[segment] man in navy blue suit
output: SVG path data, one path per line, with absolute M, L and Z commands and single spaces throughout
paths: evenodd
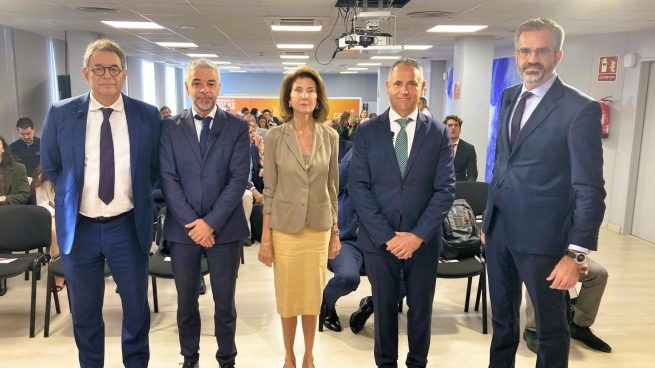
M 508 88 L 503 94 L 495 164 L 483 225 L 486 241 L 490 294 L 493 316 L 493 335 L 490 351 L 490 367 L 514 367 L 516 350 L 519 343 L 519 313 L 521 297 L 521 280 L 525 284 L 534 305 L 539 343 L 537 367 L 568 367 L 569 328 L 566 316 L 565 291 L 576 284 L 580 273 L 586 272 L 585 254 L 597 248 L 598 233 L 605 209 L 602 168 L 603 164 L 600 123 L 601 111 L 599 104 L 579 91 L 562 83 L 554 70 L 563 55 L 564 30 L 552 20 L 540 18 L 527 21 L 518 28 L 515 38 L 517 69 L 524 83 Z
M 152 238 L 152 202 L 150 198 L 152 187 L 158 176 L 158 147 L 161 122 L 158 108 L 120 94 L 127 74 L 124 53 L 116 43 L 103 38 L 88 45 L 84 57 L 82 72 L 91 89 L 90 93 L 55 103 L 49 110 L 45 119 L 41 145 L 41 164 L 44 173 L 55 185 L 55 217 L 58 241 L 70 296 L 75 339 L 79 352 L 80 367 L 102 367 L 104 363 L 104 323 L 102 317 L 102 308 L 104 293 L 104 267 L 106 260 L 119 290 L 123 311 L 122 345 L 123 363 L 126 367 L 147 367 L 149 359 L 148 337 L 150 318 L 147 296 L 148 257 Z
M 449 136 L 445 126 L 419 112 L 417 108 L 420 92 L 425 88 L 422 67 L 413 59 L 399 59 L 392 65 L 386 85 L 391 107 L 385 113 L 360 125 L 355 136 L 349 183 L 349 192 L 359 219 L 358 247 L 363 251 L 366 270 L 371 284 L 375 319 L 375 362 L 378 367 L 397 367 L 398 353 L 398 300 L 401 272 L 404 276 L 408 308 L 407 319 L 409 350 L 405 363 L 407 367 L 425 367 L 430 344 L 432 305 L 434 294 L 437 263 L 442 241 L 441 225 L 454 200 L 454 174 Z
M 221 368 L 234 367 L 237 352 L 235 341 L 237 313 L 234 300 L 241 245 L 241 240 L 249 235 L 242 200 L 248 179 L 250 154 L 249 145 L 248 125 L 246 121 L 218 108 L 216 102 L 220 88 L 219 73 L 214 63 L 204 59 L 190 61 L 186 68 L 185 88 L 192 101 L 192 108 L 170 120 L 166 120 L 162 129 L 160 159 L 162 189 L 167 203 L 167 214 L 164 229 L 165 237 L 171 246 L 172 265 L 178 297 L 177 319 L 181 352 L 184 358 L 184 368 L 197 367 L 199 359 L 200 321 L 198 298 L 201 256 L 206 253 L 215 308 L 214 318 L 215 334 L 218 346 L 216 358 Z

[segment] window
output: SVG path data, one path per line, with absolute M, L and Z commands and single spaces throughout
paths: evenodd
M 148 103 L 153 105 L 158 106 L 156 95 L 155 70 L 153 62 L 146 61 L 142 61 L 142 78 L 143 100 Z
M 165 105 L 168 106 L 173 114 L 177 114 L 177 96 L 178 86 L 176 80 L 176 68 L 167 64 L 165 67 Z

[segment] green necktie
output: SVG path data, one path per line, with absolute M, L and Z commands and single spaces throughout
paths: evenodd
M 395 146 L 395 151 L 402 178 L 405 174 L 405 169 L 407 164 L 408 158 L 408 139 L 406 129 L 407 124 L 412 120 L 409 118 L 402 118 L 395 120 L 400 126 L 400 130 L 396 137 Z

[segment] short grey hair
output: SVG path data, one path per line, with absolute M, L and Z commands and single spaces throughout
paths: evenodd
M 120 67 L 124 69 L 126 64 L 126 59 L 125 54 L 118 43 L 108 39 L 99 39 L 95 41 L 88 44 L 84 54 L 83 61 L 83 67 L 89 67 L 88 63 L 91 56 L 97 52 L 105 51 L 115 53 L 119 58 L 121 62 L 121 66 Z
M 200 68 L 204 68 L 211 69 L 215 71 L 217 76 L 217 82 L 220 83 L 220 73 L 215 63 L 207 59 L 199 59 L 195 59 L 191 61 L 186 65 L 185 70 L 185 81 L 191 73 L 193 71 Z
M 557 23 L 554 20 L 546 18 L 534 18 L 526 21 L 518 27 L 515 36 L 515 49 L 519 50 L 518 49 L 518 41 L 520 36 L 523 32 L 530 31 L 536 31 L 540 30 L 547 29 L 553 33 L 555 40 L 554 51 L 558 51 L 562 50 L 563 45 L 565 36 L 565 32 L 563 28 Z
M 414 67 L 416 69 L 419 80 L 422 81 L 424 80 L 423 73 L 423 69 L 419 63 L 415 59 L 409 58 L 403 58 L 396 60 L 393 64 L 389 72 L 387 81 L 391 79 L 391 75 L 395 67 L 402 64 L 403 65 Z

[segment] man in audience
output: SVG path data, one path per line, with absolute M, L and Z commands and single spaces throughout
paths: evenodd
M 56 103 L 50 109 L 45 119 L 42 141 L 41 165 L 44 173 L 55 185 L 55 216 L 58 242 L 69 292 L 75 340 L 79 351 L 80 367 L 102 367 L 104 363 L 104 327 L 102 312 L 105 285 L 104 270 L 106 262 L 109 266 L 120 296 L 123 310 L 122 348 L 124 367 L 147 367 L 149 359 L 148 335 L 150 324 L 150 315 L 147 296 L 149 251 L 153 237 L 152 184 L 158 176 L 157 157 L 161 118 L 158 108 L 120 94 L 127 74 L 125 67 L 125 54 L 119 45 L 107 39 L 101 39 L 87 45 L 82 72 L 91 89 L 90 93 Z
M 216 358 L 221 368 L 234 367 L 237 350 L 235 342 L 237 314 L 234 300 L 242 238 L 248 237 L 248 227 L 243 207 L 243 195 L 248 181 L 249 163 L 249 148 L 248 125 L 243 119 L 223 111 L 215 104 L 220 90 L 220 76 L 216 66 L 211 60 L 197 59 L 190 62 L 186 68 L 185 89 L 192 102 L 192 108 L 171 120 L 167 120 L 162 127 L 160 157 L 162 190 L 167 204 L 167 214 L 164 230 L 165 236 L 171 246 L 171 258 L 178 298 L 177 317 L 181 354 L 184 358 L 183 368 L 198 367 L 201 326 L 198 299 L 198 280 L 200 276 L 201 256 L 206 254 L 214 303 L 214 332 L 218 346 Z
M 428 117 L 432 117 L 431 111 L 430 110 L 427 105 L 427 100 L 425 97 L 421 96 L 420 98 L 419 96 L 418 107 L 419 111 Z
M 463 123 L 462 119 L 455 115 L 450 115 L 445 118 L 443 122 L 448 128 L 454 159 L 454 164 L 455 176 L 457 181 L 476 181 L 478 173 L 477 170 L 477 160 L 474 146 L 460 139 L 461 127 Z
M 446 127 L 418 112 L 417 106 L 419 95 L 425 88 L 422 69 L 416 60 L 404 58 L 396 61 L 390 70 L 386 85 L 391 107 L 384 113 L 360 126 L 355 137 L 348 188 L 359 222 L 357 246 L 363 251 L 366 270 L 372 288 L 375 322 L 375 361 L 378 367 L 398 367 L 398 299 L 402 272 L 409 307 L 407 316 L 409 351 L 405 363 L 407 367 L 426 367 L 431 335 L 431 321 L 437 263 L 442 241 L 441 225 L 454 200 L 454 176 L 449 138 Z
M 34 124 L 31 119 L 24 117 L 19 119 L 15 125 L 21 138 L 11 143 L 11 150 L 15 159 L 19 162 L 25 165 L 28 177 L 32 177 L 35 169 L 39 166 L 40 156 L 40 138 L 35 136 L 35 129 Z
M 167 106 L 163 106 L 160 108 L 161 118 L 164 119 L 168 118 L 172 116 L 171 109 Z
M 539 345 L 536 367 L 568 367 L 570 339 L 566 310 L 565 292 L 576 284 L 581 273 L 587 273 L 586 253 L 597 248 L 599 228 L 605 211 L 604 197 L 603 158 L 600 123 L 601 111 L 599 103 L 575 89 L 562 83 L 554 70 L 563 56 L 564 29 L 551 19 L 540 18 L 525 21 L 515 32 L 515 54 L 517 69 L 524 82 L 507 89 L 503 92 L 492 180 L 482 228 L 486 236 L 486 251 L 492 312 L 493 335 L 490 350 L 490 368 L 513 367 L 520 338 L 519 310 L 521 299 L 521 281 L 524 282 L 534 304 Z
M 250 151 L 250 168 L 247 185 L 242 200 L 246 219 L 250 233 L 247 237 L 243 239 L 243 246 L 252 246 L 252 232 L 250 218 L 252 214 L 254 203 L 263 203 L 263 196 L 260 191 L 263 191 L 263 179 L 260 175 L 261 165 L 259 159 L 259 150 L 256 144 L 256 140 L 261 138 L 256 133 L 257 127 L 252 116 L 248 117 L 252 119 L 248 121 L 249 127 Z
M 592 349 L 603 352 L 610 353 L 612 350 L 608 344 L 593 333 L 590 328 L 594 323 L 599 310 L 601 301 L 608 279 L 608 272 L 604 267 L 587 256 L 588 274 L 580 274 L 580 281 L 582 284 L 578 297 L 572 300 L 573 304 L 573 319 L 569 325 L 571 338 L 581 341 Z M 528 349 L 538 354 L 539 346 L 539 342 L 536 331 L 537 327 L 535 321 L 534 308 L 528 294 L 526 294 L 526 315 L 527 319 L 523 337 L 526 342 Z

